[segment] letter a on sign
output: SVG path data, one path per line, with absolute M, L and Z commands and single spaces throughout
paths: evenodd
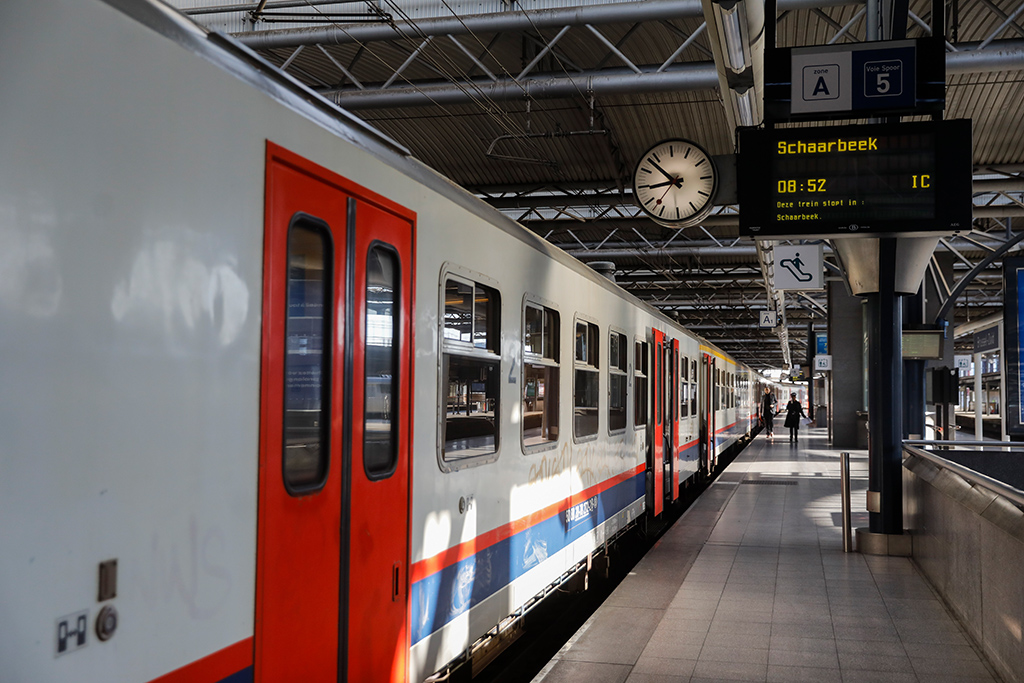
M 828 96 L 830 93 L 826 83 L 824 77 L 819 77 L 816 85 L 813 91 L 812 97 L 816 97 L 820 95 Z

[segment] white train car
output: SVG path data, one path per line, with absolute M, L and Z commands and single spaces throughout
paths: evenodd
M 721 456 L 756 429 L 757 377 L 746 368 L 411 159 L 405 151 L 223 37 L 210 34 L 153 0 L 9 0 L 0 14 L 0 301 L 0 432 L 0 678 L 7 683 L 91 680 L 183 682 L 302 681 L 420 681 L 446 664 L 636 520 L 660 518 L 689 482 L 714 470 Z

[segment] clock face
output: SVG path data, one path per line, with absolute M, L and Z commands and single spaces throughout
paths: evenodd
M 658 223 L 675 226 L 694 224 L 710 212 L 717 187 L 717 174 L 713 161 L 705 150 L 694 142 L 680 139 L 673 139 L 659 143 L 646 152 L 638 162 L 633 185 L 635 199 L 638 205 Z

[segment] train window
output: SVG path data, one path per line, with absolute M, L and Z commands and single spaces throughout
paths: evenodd
M 598 325 L 580 320 L 576 321 L 574 383 L 574 434 L 576 438 L 590 437 L 598 433 L 599 367 L 599 330 Z
M 401 283 L 400 265 L 397 252 L 389 246 L 377 242 L 370 249 L 367 256 L 366 281 L 366 314 L 365 325 L 363 465 L 369 479 L 381 479 L 389 476 L 394 472 L 397 460 L 397 415 L 393 407 L 398 395 L 399 368 L 398 355 L 399 324 L 400 320 L 398 289 Z
M 687 357 L 681 355 L 680 370 L 681 385 L 680 390 L 680 406 L 679 415 L 681 419 L 689 416 L 688 405 L 689 407 L 689 383 L 688 385 L 690 363 Z
M 544 358 L 557 361 L 558 357 L 559 329 L 559 315 L 557 311 L 529 302 L 525 307 L 524 348 L 524 353 L 534 357 Z
M 445 280 L 444 301 L 442 373 L 446 379 L 446 388 L 444 396 L 445 418 L 443 426 L 442 459 L 448 462 L 497 454 L 500 422 L 499 393 L 500 295 L 495 289 L 473 281 L 459 279 L 450 275 Z
M 323 487 L 328 472 L 330 411 L 330 359 L 333 346 L 331 338 L 331 307 L 332 277 L 332 246 L 327 225 L 302 218 L 290 227 L 288 235 L 288 261 L 284 373 L 283 481 L 290 495 L 301 495 L 314 492 Z
M 617 432 L 625 429 L 627 422 L 627 373 L 628 367 L 627 352 L 627 339 L 625 335 L 612 331 L 610 335 L 609 352 L 609 424 L 608 428 L 610 432 Z
M 634 425 L 638 428 L 646 427 L 647 422 L 647 405 L 648 359 L 647 342 L 636 341 L 634 347 Z
M 690 415 L 697 416 L 697 400 L 698 396 L 697 385 L 698 377 L 697 364 L 697 360 L 693 359 L 691 362 L 691 378 L 692 380 L 690 398 Z
M 445 284 L 444 325 L 444 339 L 471 343 L 473 320 L 472 312 L 473 298 L 473 288 L 472 284 L 450 279 Z
M 496 290 L 478 283 L 468 282 L 449 277 L 446 281 L 445 290 L 444 337 L 446 341 L 460 342 L 470 344 L 477 349 L 483 349 L 497 353 L 498 349 L 499 328 L 497 323 L 500 299 Z
M 524 306 L 524 361 L 522 436 L 524 448 L 553 444 L 558 440 L 559 432 L 558 418 L 559 412 L 559 313 L 549 308 L 528 302 Z

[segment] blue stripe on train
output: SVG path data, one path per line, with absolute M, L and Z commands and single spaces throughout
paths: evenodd
M 641 472 L 558 515 L 549 518 L 415 583 L 411 590 L 411 641 L 415 644 L 524 574 L 645 495 L 646 485 L 645 472 Z
M 250 666 L 222 679 L 217 683 L 253 683 L 254 679 L 254 668 Z

